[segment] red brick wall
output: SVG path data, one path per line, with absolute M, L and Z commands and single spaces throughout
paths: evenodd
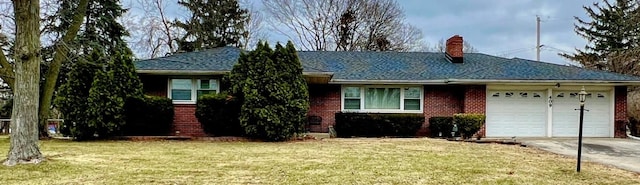
M 474 86 L 466 86 L 465 91 L 465 98 L 463 103 L 464 108 L 463 112 L 465 113 L 486 114 L 486 86 L 482 85 L 476 85 Z M 486 125 L 483 125 L 480 130 L 476 133 L 483 138 L 486 134 Z
M 485 114 L 486 110 L 486 88 L 483 84 L 478 86 L 466 86 L 465 91 L 463 106 L 464 106 L 463 111 L 464 113 L 468 113 Z
M 172 133 L 173 135 L 182 136 L 188 136 L 201 137 L 206 135 L 200 124 L 195 116 L 195 112 L 196 106 L 195 104 L 174 104 L 174 119 Z M 175 132 L 179 131 L 179 133 Z
M 308 116 L 319 116 L 323 119 L 321 125 L 317 126 L 311 126 L 311 132 L 327 132 L 329 126 L 335 125 L 335 114 L 341 110 L 341 85 L 318 85 L 310 84 L 309 87 L 310 107 L 309 111 Z
M 436 85 L 432 86 L 424 86 L 424 103 L 423 107 L 425 118 L 425 122 L 417 135 L 428 135 L 428 118 L 435 116 L 452 116 L 453 114 L 465 112 L 465 109 L 473 113 L 484 113 L 486 103 L 484 86 L 473 86 L 469 88 L 462 86 L 452 86 Z M 335 124 L 335 114 L 341 110 L 341 98 L 340 94 L 341 90 L 341 85 L 309 85 L 310 97 L 310 105 L 309 116 L 318 116 L 322 117 L 322 125 L 314 128 L 312 125 L 311 130 L 317 132 L 326 132 L 328 127 Z M 472 97 L 468 99 L 464 98 L 465 94 Z M 468 101 L 467 105 L 464 101 Z
M 453 116 L 453 114 L 460 113 L 463 109 L 462 104 L 464 92 L 464 88 L 457 86 L 424 86 L 424 100 L 423 111 L 425 118 L 425 122 L 422 127 L 417 134 L 422 136 L 430 134 L 429 133 L 428 127 L 429 123 L 428 122 L 429 118 L 436 116 Z
M 614 99 L 615 103 L 614 120 L 615 120 L 614 124 L 614 137 L 626 137 L 626 130 L 625 125 L 627 122 L 627 87 L 625 86 L 618 86 L 620 87 L 615 87 L 615 95 Z
M 486 104 L 485 91 L 485 86 L 445 86 L 432 85 L 434 86 L 424 86 L 424 108 L 425 122 L 417 135 L 428 135 L 428 118 L 435 116 L 451 116 L 457 113 L 484 113 Z M 309 86 L 310 102 L 309 116 L 319 116 L 323 119 L 321 125 L 313 126 L 310 128 L 312 132 L 327 132 L 329 126 L 335 125 L 335 114 L 341 110 L 341 85 L 312 85 Z M 195 105 L 179 105 L 174 105 L 175 111 L 173 135 L 191 136 L 206 136 L 195 116 Z M 167 76 L 141 76 L 144 85 L 145 95 L 166 96 L 167 90 Z M 176 135 L 175 131 L 181 132 Z
M 339 112 L 341 108 L 340 91 L 340 85 L 309 85 L 310 95 L 310 107 L 308 115 L 311 116 L 319 116 L 323 119 L 321 125 L 311 126 L 311 132 L 327 132 L 329 126 L 335 125 L 335 113 Z M 176 131 L 180 131 L 179 135 L 188 136 L 206 136 L 195 116 L 195 105 L 183 105 L 178 104 L 174 105 L 175 110 L 174 125 L 173 134 Z
M 144 75 L 140 76 L 141 81 L 143 84 L 143 90 L 145 95 L 159 96 L 163 97 L 167 97 L 167 89 L 168 77 L 166 76 Z

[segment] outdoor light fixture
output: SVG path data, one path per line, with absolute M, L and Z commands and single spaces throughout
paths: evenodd
M 585 90 L 584 85 L 581 90 L 578 94 L 578 96 L 580 103 L 580 108 L 579 127 L 578 145 L 577 164 L 577 172 L 580 172 L 581 158 L 582 139 L 583 127 L 584 108 L 584 104 L 586 100 L 586 97 L 588 93 Z
M 579 99 L 581 107 L 582 105 L 583 107 L 585 100 L 586 102 L 586 97 L 588 93 L 585 90 L 584 85 L 581 90 L 578 94 Z

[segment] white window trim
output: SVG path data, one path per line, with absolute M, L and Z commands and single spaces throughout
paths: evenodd
M 197 78 L 199 77 L 194 78 L 188 77 L 180 78 L 182 77 L 176 77 L 172 78 L 168 78 L 167 87 L 167 96 L 170 100 L 172 97 L 172 82 L 171 84 L 172 79 L 187 79 L 191 80 L 192 84 L 191 89 L 191 99 L 189 100 L 174 100 L 172 99 L 173 104 L 196 104 L 197 98 L 197 91 L 200 90 L 205 90 L 200 88 L 201 79 L 208 79 L 216 82 L 217 85 L 216 88 L 210 89 L 208 90 L 215 90 L 217 94 L 218 93 L 220 92 L 220 87 L 219 80 L 214 78 L 205 77 Z
M 344 112 L 367 113 L 423 113 L 424 105 L 424 86 L 408 85 L 343 85 L 341 88 L 341 111 Z M 400 95 L 400 110 L 386 109 L 365 109 L 365 92 L 366 88 L 398 88 L 401 90 Z M 410 87 L 416 87 L 420 88 L 420 110 L 404 110 L 404 103 L 405 89 Z M 360 87 L 360 109 L 345 109 L 345 87 Z

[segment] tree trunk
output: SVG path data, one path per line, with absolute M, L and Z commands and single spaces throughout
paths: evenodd
M 10 166 L 22 163 L 39 163 L 44 159 L 39 150 L 38 143 L 38 117 L 39 95 L 40 67 L 41 56 L 40 49 L 40 17 L 39 0 L 14 0 L 13 3 L 14 8 L 16 29 L 15 46 L 15 86 L 13 87 L 14 97 L 14 105 L 12 114 L 10 142 L 10 148 L 7 159 L 4 164 Z
M 49 118 L 51 104 L 59 75 L 62 64 L 67 61 L 67 57 L 69 52 L 69 44 L 75 39 L 84 19 L 85 18 L 89 0 L 80 0 L 78 7 L 74 15 L 72 24 L 62 38 L 62 40 L 56 45 L 54 57 L 45 76 L 45 81 L 43 85 L 42 95 L 40 97 L 40 105 L 38 114 L 40 119 L 40 138 L 48 138 L 49 134 L 47 129 L 48 125 L 47 119 Z

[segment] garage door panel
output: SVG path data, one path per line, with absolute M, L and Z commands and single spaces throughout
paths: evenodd
M 555 137 L 577 137 L 579 128 L 579 101 L 576 92 L 563 91 L 554 93 L 553 114 L 553 131 L 552 135 Z M 610 106 L 610 100 L 609 93 L 605 92 L 592 92 L 590 96 L 587 96 L 585 106 L 584 119 L 583 136 L 588 137 L 610 137 L 610 131 L 611 127 L 610 122 L 610 117 L 611 113 Z
M 487 94 L 487 110 L 486 131 L 487 137 L 509 137 L 513 136 L 530 137 L 537 137 L 544 136 L 546 132 L 546 98 L 544 91 L 528 91 L 514 90 L 512 91 L 492 91 Z

